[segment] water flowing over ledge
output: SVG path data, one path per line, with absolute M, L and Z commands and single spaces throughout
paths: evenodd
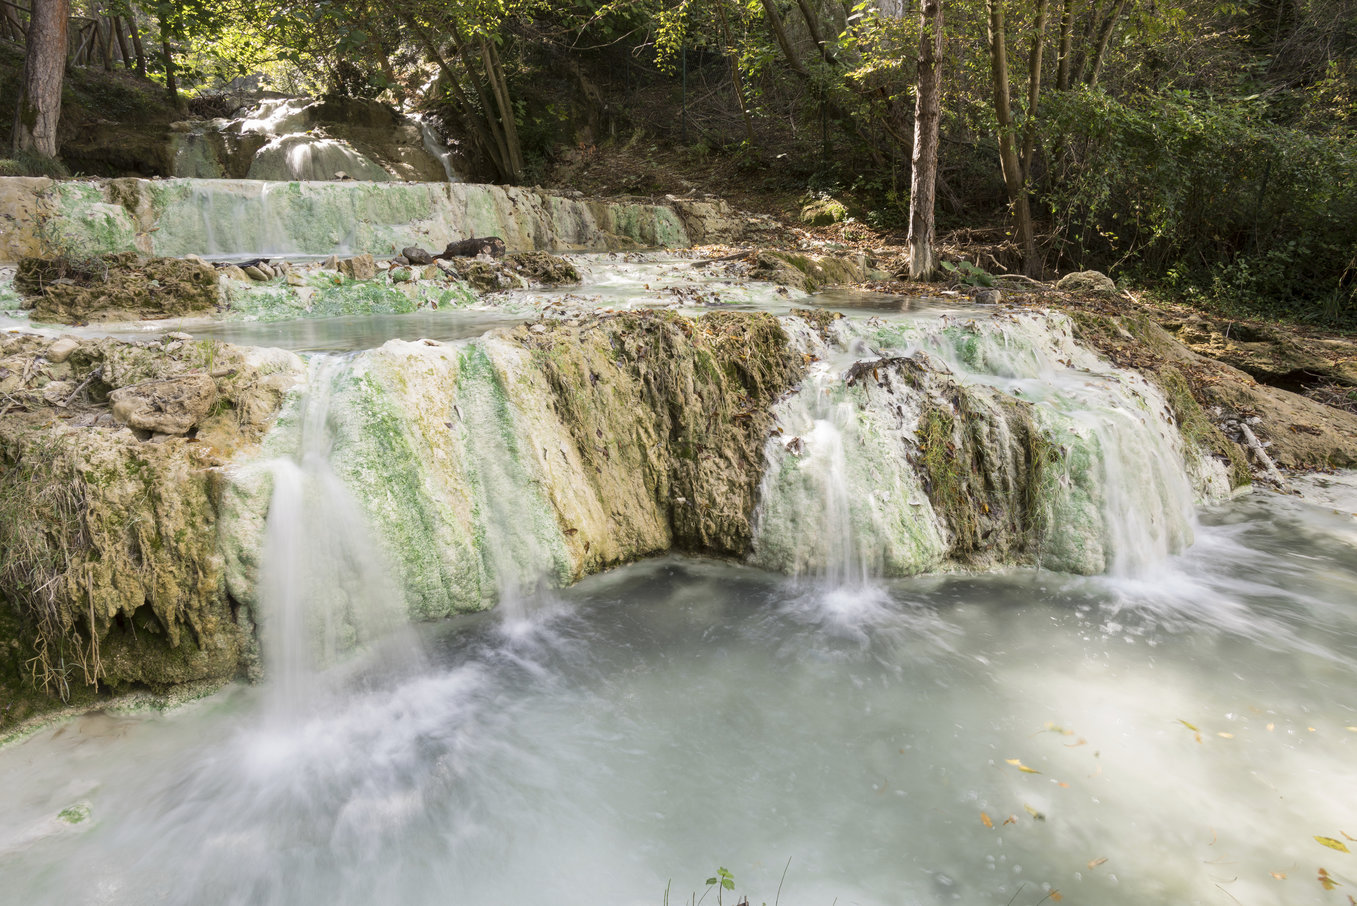
M 697 199 L 585 199 L 523 188 L 459 183 L 305 182 L 199 179 L 59 181 L 37 178 L 0 179 L 0 211 L 5 211 L 6 227 L 0 234 L 0 265 L 29 255 L 82 257 L 128 251 L 165 256 L 201 255 L 209 257 L 356 254 L 393 255 L 409 244 L 440 250 L 448 241 L 475 236 L 502 236 L 511 251 L 684 247 L 734 239 L 751 225 L 722 202 Z

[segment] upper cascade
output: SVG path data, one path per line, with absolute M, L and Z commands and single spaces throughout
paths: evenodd
M 281 97 L 265 99 L 254 105 L 240 108 L 233 117 L 187 120 L 174 124 L 172 176 L 192 178 L 227 178 L 279 181 L 318 181 L 352 179 L 362 181 L 460 182 L 453 163 L 453 151 L 426 117 L 403 113 L 377 101 L 339 97 L 319 99 Z

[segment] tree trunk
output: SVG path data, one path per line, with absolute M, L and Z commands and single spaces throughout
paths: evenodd
M 136 59 L 136 69 L 139 76 L 146 77 L 147 73 L 146 57 L 136 20 L 136 10 L 132 7 L 128 17 L 129 28 Z
M 1064 0 L 1060 29 L 1057 69 L 1056 87 L 1058 91 L 1067 91 L 1070 86 L 1071 55 L 1074 19 L 1074 0 Z
M 1098 31 L 1095 46 L 1088 73 L 1087 83 L 1090 87 L 1096 86 L 1112 33 L 1124 10 L 1127 0 L 1116 0 Z
M 785 26 L 773 0 L 761 0 L 770 29 L 789 67 L 800 77 L 804 79 L 809 75 L 790 42 L 785 30 Z
M 166 81 L 166 90 L 170 101 L 176 108 L 180 105 L 173 53 L 168 36 L 165 32 L 162 22 L 162 55 Z
M 124 24 L 119 16 L 112 16 L 111 21 L 117 39 L 118 47 L 125 69 L 131 69 L 134 65 L 127 38 Z
M 988 26 L 992 76 L 993 102 L 998 124 L 998 139 L 1003 177 L 1014 219 L 1014 235 L 1022 254 L 1024 274 L 1035 277 L 1040 268 L 1037 262 L 1030 209 L 1021 162 L 1016 148 L 1011 108 L 1003 0 L 987 0 Z
M 113 56 L 114 34 L 113 23 L 111 17 L 98 17 L 95 24 L 98 29 L 104 70 L 112 72 L 113 67 Z
M 480 38 L 482 56 L 490 86 L 500 113 L 500 122 L 504 132 L 510 172 L 505 175 L 509 183 L 520 183 L 523 177 L 524 165 L 517 133 L 515 113 L 509 93 L 507 83 L 493 41 L 486 38 Z
M 54 159 L 57 154 L 57 128 L 60 114 L 61 92 L 67 49 L 68 0 L 33 0 L 27 38 L 26 54 L 20 78 L 20 91 L 16 109 L 13 137 L 13 151 L 31 153 Z
M 819 52 L 826 64 L 835 65 L 836 61 L 830 51 L 821 31 L 818 17 L 807 0 L 797 0 L 798 6 L 806 23 L 808 31 Z
M 1029 60 L 1029 84 L 1027 108 L 1025 113 L 1021 159 L 1022 174 L 1025 182 L 1030 179 L 1032 158 L 1034 153 L 1042 74 L 1044 43 L 1049 4 L 1048 0 L 1038 0 Z
M 939 137 L 941 72 L 940 67 L 943 54 L 943 15 L 942 0 L 923 0 L 920 10 L 920 34 L 910 200 L 910 224 L 908 237 L 910 278 L 916 280 L 926 280 L 932 277 L 936 269 L 933 247 L 935 212 L 935 195 Z

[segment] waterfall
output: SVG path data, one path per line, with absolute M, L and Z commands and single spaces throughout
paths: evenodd
M 1069 323 L 1062 315 L 1026 313 L 966 321 L 940 319 L 840 321 L 826 343 L 804 328 L 793 329 L 804 354 L 818 359 L 799 391 L 777 407 L 779 429 L 769 443 L 755 538 L 755 563 L 785 572 L 823 576 L 833 587 L 860 585 L 870 576 L 914 574 L 946 565 L 985 565 L 1018 559 L 1063 571 L 1131 576 L 1153 569 L 1193 540 L 1194 490 L 1187 477 L 1183 443 L 1161 394 L 1140 376 L 1116 368 L 1074 343 Z
M 258 602 L 261 613 L 265 658 L 275 710 L 281 715 L 291 715 L 315 698 L 319 673 L 355 650 L 383 638 L 405 622 L 403 599 L 367 526 L 367 520 L 352 493 L 331 467 L 331 401 L 336 384 L 344 380 L 348 363 L 339 357 L 318 356 L 310 363 L 306 394 L 301 403 L 300 441 L 294 455 L 276 458 L 266 463 L 273 485 L 260 560 Z

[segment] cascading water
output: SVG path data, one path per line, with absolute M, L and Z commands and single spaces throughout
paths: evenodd
M 335 384 L 345 379 L 346 361 L 338 357 L 316 356 L 310 363 L 306 391 L 300 403 L 300 441 L 295 455 L 274 459 L 262 465 L 271 474 L 273 486 L 261 554 L 257 595 L 269 689 L 278 714 L 288 718 L 314 701 L 320 674 L 359 647 L 379 641 L 406 623 L 404 598 L 389 573 L 351 491 L 334 472 L 330 460 L 331 445 L 330 404 Z
M 0 751 L 0 903 L 439 904 L 452 900 L 574 903 L 696 900 L 718 865 L 753 902 L 1029 906 L 1058 901 L 1103 904 L 1246 902 L 1258 906 L 1329 906 L 1357 881 L 1346 855 L 1316 839 L 1344 840 L 1357 787 L 1352 677 L 1357 674 L 1357 537 L 1352 476 L 1333 476 L 1324 508 L 1271 494 L 1226 501 L 1204 467 L 1188 481 L 1190 459 L 1152 386 L 1078 348 L 1061 316 L 1021 313 L 985 318 L 843 319 L 819 336 L 799 317 L 782 321 L 814 362 L 797 391 L 778 403 L 760 497 L 753 565 L 666 557 L 594 577 L 558 594 L 565 605 L 551 644 L 523 645 L 493 617 L 468 616 L 419 631 L 429 653 L 400 671 L 324 671 L 335 650 L 367 642 L 410 612 L 429 619 L 500 600 L 511 620 L 530 620 L 543 583 L 574 579 L 581 538 L 628 517 L 644 551 L 660 549 L 620 491 L 596 507 L 587 481 L 635 448 L 672 441 L 586 406 L 589 389 L 625 351 L 608 347 L 579 374 L 579 405 L 567 413 L 536 373 L 560 349 L 492 336 L 466 342 L 393 341 L 349 358 L 312 357 L 305 393 L 268 438 L 268 528 L 243 531 L 265 554 L 255 589 L 229 587 L 261 620 L 269 680 L 166 713 L 87 715 Z M 662 515 L 686 505 L 642 456 L 643 489 L 664 495 Z M 924 577 L 916 572 L 993 563 L 1046 567 Z M 655 377 L 655 344 L 636 367 Z M 1193 495 L 1210 504 L 1194 526 Z M 630 487 L 600 474 L 598 487 Z

